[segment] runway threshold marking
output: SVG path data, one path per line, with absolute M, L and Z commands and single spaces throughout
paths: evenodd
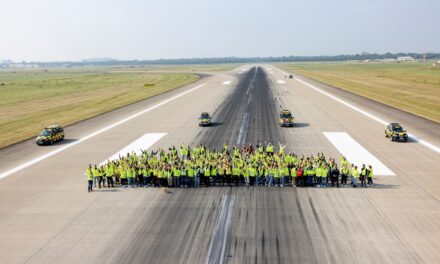
M 344 155 L 349 162 L 355 164 L 360 169 L 363 164 L 372 166 L 375 175 L 386 176 L 395 176 L 395 174 L 385 165 L 378 159 L 355 140 L 348 134 L 344 132 L 322 132 L 327 138 L 335 147 L 342 155 Z
M 295 80 L 321 93 L 348 107 L 372 119 L 385 126 L 389 124 L 390 123 L 386 121 L 369 113 L 368 112 L 357 107 L 321 89 L 311 84 L 296 77 L 294 77 Z M 438 153 L 440 153 L 440 147 L 437 146 L 427 141 L 422 139 L 415 135 L 410 133 L 408 133 L 408 137 L 415 141 L 432 150 Z M 282 70 L 277 68 L 278 71 L 286 75 L 290 75 L 288 73 Z
M 230 81 L 225 81 L 221 84 L 224 85 L 228 85 L 232 82 Z
M 206 263 L 209 264 L 221 263 L 225 263 L 226 248 L 228 235 L 230 227 L 232 216 L 235 199 L 235 195 L 223 195 L 221 200 L 220 211 L 219 215 L 211 240 L 208 253 L 208 257 Z
M 0 174 L 0 179 L 7 177 L 13 174 L 37 163 L 55 155 L 63 151 L 94 137 L 114 128 L 129 121 L 142 115 L 168 103 L 174 100 L 199 89 L 206 85 L 204 83 L 197 86 L 176 95 L 171 97 L 143 110 L 136 113 L 130 116 L 116 122 L 111 125 L 107 126 L 92 133 L 76 141 L 69 144 L 63 146 L 55 150 L 33 159 L 16 167 L 6 171 Z
M 140 155 L 142 154 L 142 151 L 146 151 L 148 149 L 152 146 L 167 134 L 168 133 L 147 133 L 128 145 L 116 153 L 111 156 L 106 160 L 101 163 L 101 165 L 104 164 L 109 161 L 113 161 L 119 159 L 119 158 L 124 156 L 128 153 L 132 154 L 133 153 Z

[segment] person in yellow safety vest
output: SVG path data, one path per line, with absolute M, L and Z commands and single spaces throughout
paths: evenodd
M 188 179 L 188 183 L 189 187 L 194 187 L 194 180 L 195 172 L 193 167 L 191 166 L 190 165 L 187 169 Z
M 133 165 L 132 165 L 128 167 L 127 170 L 128 187 L 133 187 L 135 181 L 136 175 L 136 171 Z
M 225 167 L 225 176 L 227 184 L 227 186 L 231 186 L 232 182 L 232 169 L 230 165 L 231 164 L 226 164 Z
M 322 167 L 321 176 L 322 174 L 321 185 L 321 186 L 325 188 L 326 186 L 327 188 L 328 181 L 328 177 L 330 173 L 329 165 L 324 163 Z
M 239 148 L 234 146 L 234 157 L 238 158 L 240 154 L 239 152 Z
M 245 183 L 246 187 L 250 186 L 249 185 L 249 168 L 246 166 L 245 166 L 242 171 L 243 176 Z
M 165 173 L 167 183 L 167 187 L 171 187 L 170 188 L 173 186 L 173 180 L 171 168 L 167 167 L 169 168 L 166 168 Z
M 224 165 L 218 164 L 217 168 L 218 170 L 218 178 L 217 182 L 219 186 L 224 186 L 225 182 L 226 182 L 225 179 L 225 171 L 226 169 Z
M 352 183 L 353 187 L 357 188 L 357 181 L 359 178 L 359 172 L 357 166 L 352 166 L 351 175 L 352 179 Z
M 323 169 L 321 164 L 318 164 L 316 167 L 315 171 L 316 175 L 316 179 L 317 187 L 322 187 L 322 177 Z
M 126 187 L 127 181 L 127 172 L 125 168 L 125 165 L 124 164 L 120 164 L 118 168 L 120 176 L 121 183 L 121 187 L 124 188 Z
M 241 173 L 240 169 L 235 165 L 232 169 L 232 174 L 233 180 L 236 186 L 238 186 Z
M 218 170 L 216 165 L 214 163 L 211 167 L 211 179 L 213 186 L 215 186 L 217 182 L 218 174 Z
M 114 173 L 114 166 L 113 162 L 108 162 L 105 167 L 105 172 L 107 184 L 107 185 L 109 189 L 111 184 L 111 187 L 114 187 L 113 179 Z
M 341 171 L 341 184 L 345 186 L 347 186 L 347 179 L 349 174 L 349 170 L 347 165 L 343 165 L 345 166 L 342 166 Z
M 279 154 L 280 156 L 284 156 L 285 152 L 285 147 L 287 146 L 280 144 L 279 147 Z
M 223 152 L 227 154 L 229 154 L 229 146 L 225 141 L 225 144 L 223 146 Z
M 102 178 L 102 176 L 100 170 L 97 166 L 98 165 L 95 165 L 92 171 L 94 180 L 94 187 L 96 187 L 98 182 L 99 188 L 101 188 Z
M 177 167 L 173 167 L 173 187 L 180 187 L 180 180 L 181 172 L 180 168 L 176 166 Z
M 257 170 L 254 166 L 250 166 L 249 169 L 249 175 L 250 181 L 250 185 L 254 186 L 258 186 L 258 179 L 256 178 L 257 176 Z
M 210 185 L 211 170 L 209 166 L 205 166 L 204 170 L 203 181 L 206 187 L 209 187 Z
M 364 188 L 368 187 L 366 186 L 367 170 L 365 166 L 365 164 L 363 164 L 361 168 L 360 175 L 361 187 L 366 187 Z
M 368 183 L 369 185 L 373 185 L 374 184 L 373 179 L 374 174 L 373 173 L 373 169 L 371 165 L 369 165 L 368 170 Z
M 290 171 L 291 178 L 292 182 L 292 187 L 297 187 L 297 169 L 295 165 L 294 165 Z
M 274 148 L 272 144 L 270 143 L 269 143 L 266 148 L 266 151 L 268 155 L 273 156 L 274 150 Z
M 93 179 L 94 181 L 93 173 L 93 169 L 90 163 L 89 166 L 87 169 L 85 174 L 86 174 L 88 182 L 88 192 L 92 192 L 93 190 Z
M 182 144 L 181 148 L 180 146 L 181 160 L 183 160 L 187 159 L 188 153 L 188 147 L 184 144 Z

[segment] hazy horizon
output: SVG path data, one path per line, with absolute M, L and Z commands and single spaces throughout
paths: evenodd
M 108 1 L 100 0 L 89 2 L 82 0 L 74 1 L 36 1 L 28 0 L 6 1 L 0 0 L 0 59 L 10 59 L 16 61 L 77 61 L 93 58 L 110 58 L 122 60 L 145 60 L 183 58 L 232 57 L 311 56 L 368 53 L 405 52 L 440 52 L 440 37 L 438 33 L 440 1 L 428 0 L 413 1 L 409 0 L 396 1 L 386 0 L 343 0 L 335 2 L 319 0 L 306 1 L 294 0 L 277 0 L 268 2 L 263 0 L 223 1 L 201 0 L 178 0 L 165 2 L 149 1 L 138 3 L 134 0 L 122 1 Z

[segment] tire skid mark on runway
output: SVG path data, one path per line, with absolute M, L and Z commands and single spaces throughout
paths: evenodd
M 69 144 L 63 146 L 55 150 L 38 157 L 7 171 L 0 174 L 0 179 L 7 177 L 15 173 L 46 159 L 85 141 L 103 133 L 121 125 L 144 114 L 153 110 L 172 101 L 197 90 L 207 85 L 203 83 L 197 86 L 164 100 L 163 101 L 136 113 L 116 122 L 110 125 L 100 129 L 80 139 Z
M 330 93 L 323 90 L 299 78 L 295 75 L 293 79 L 323 94 L 344 105 L 372 119 L 385 126 L 389 124 L 390 123 L 374 115 L 351 104 L 346 101 L 339 98 L 339 97 L 335 96 Z M 422 139 L 414 134 L 408 133 L 408 137 L 415 141 L 432 150 L 438 153 L 440 153 L 440 147 L 433 144 L 427 141 Z M 278 71 L 286 75 L 288 75 L 289 74 L 284 71 L 277 68 L 276 68 Z
M 221 263 L 225 263 L 225 257 L 227 241 L 229 230 L 230 229 L 233 210 L 235 199 L 235 195 L 223 195 L 222 197 L 219 216 L 214 231 L 209 248 L 207 261 L 205 262 L 208 264 Z
M 317 253 L 313 245 L 311 236 L 310 232 L 309 227 L 305 218 L 304 211 L 303 207 L 302 207 L 298 192 L 299 191 L 295 191 L 295 199 L 294 199 L 296 207 L 298 208 L 299 215 L 301 220 L 301 226 L 304 227 L 305 232 L 307 237 L 306 243 L 308 244 L 308 248 L 310 248 L 312 253 L 313 263 L 317 263 L 316 256 L 317 256 L 316 252 Z

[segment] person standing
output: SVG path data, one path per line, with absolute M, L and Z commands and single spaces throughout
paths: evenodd
M 89 166 L 86 171 L 86 174 L 88 182 L 88 192 L 92 192 L 93 190 L 93 182 L 94 178 L 93 173 L 93 169 L 90 163 Z
M 338 189 L 339 187 L 339 177 L 340 173 L 336 165 L 337 164 L 334 164 L 331 170 L 331 177 L 332 187 L 334 187 L 335 182 L 337 186 Z
M 349 172 L 349 170 L 347 166 L 348 165 L 343 165 L 341 169 L 341 185 L 347 186 L 347 180 Z
M 368 187 L 366 186 L 367 170 L 365 166 L 365 164 L 363 164 L 361 170 L 360 175 L 361 187 L 366 187 L 364 188 Z
M 374 184 L 373 182 L 373 178 L 374 174 L 373 173 L 373 169 L 371 165 L 369 165 L 368 172 L 368 183 L 369 185 L 373 185 Z
M 359 172 L 357 168 L 357 166 L 352 166 L 351 174 L 352 180 L 352 184 L 354 188 L 357 188 L 357 181 L 359 178 Z

